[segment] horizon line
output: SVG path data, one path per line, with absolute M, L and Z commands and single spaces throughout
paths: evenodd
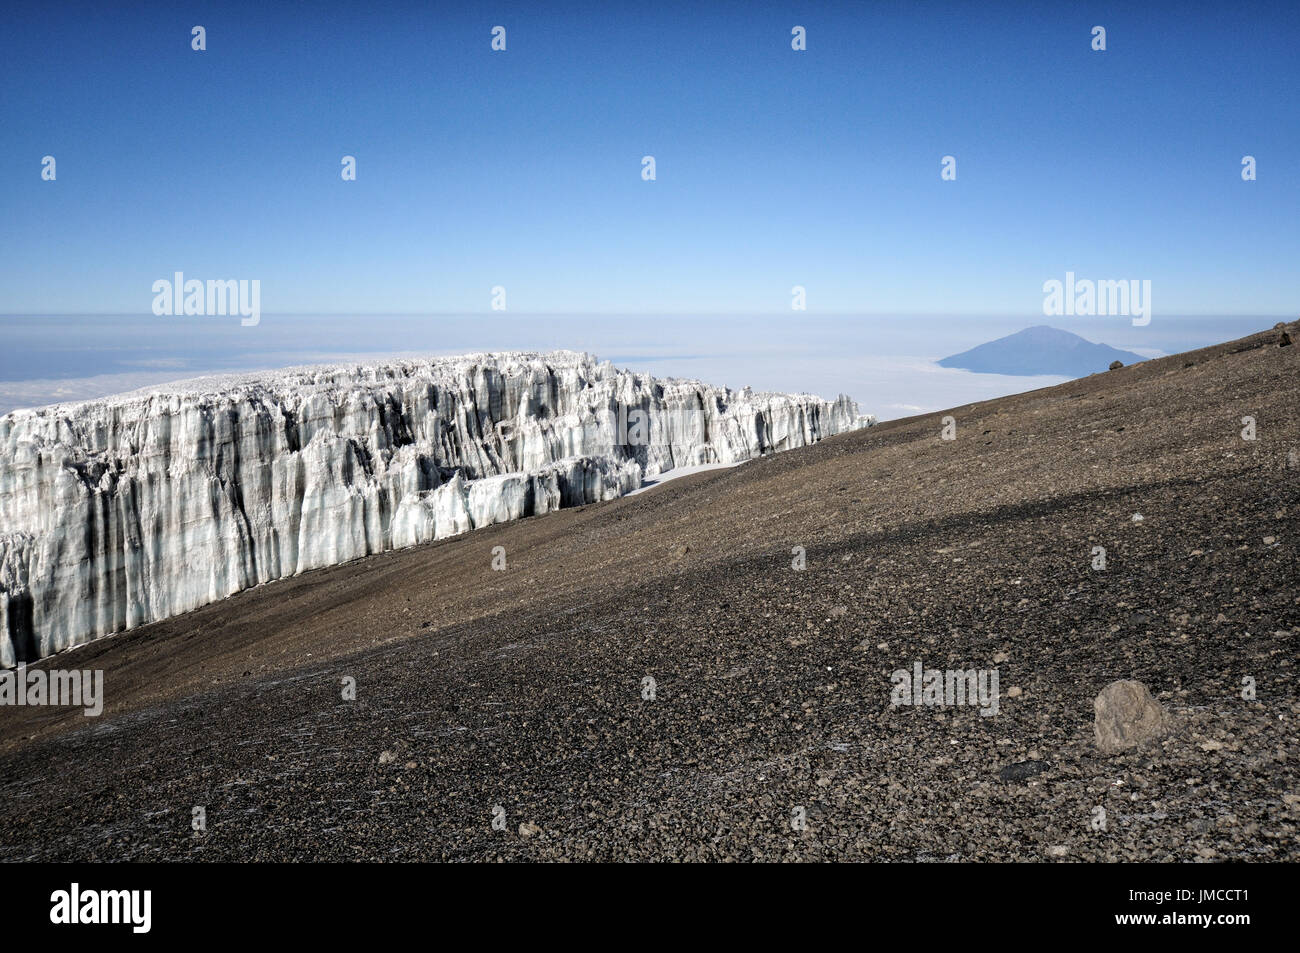
M 964 312 L 908 311 L 582 311 L 494 311 L 489 309 L 472 311 L 263 311 L 261 317 L 481 317 L 485 315 L 500 315 L 506 317 L 649 317 L 662 318 L 685 317 L 907 317 L 1048 319 L 1063 317 L 1088 318 L 1124 317 L 1100 315 L 1061 316 L 998 311 Z M 174 319 L 212 317 L 203 315 L 158 315 L 141 311 L 15 311 L 0 313 L 0 318 L 57 317 L 162 317 Z M 1294 320 L 1299 310 L 1292 312 L 1169 312 L 1166 318 L 1286 318 Z

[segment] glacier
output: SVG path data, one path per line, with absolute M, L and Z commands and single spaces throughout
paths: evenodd
M 691 380 L 651 378 L 574 351 L 516 352 L 315 367 L 199 378 L 100 399 L 11 412 L 0 418 L 0 666 L 13 667 L 94 639 L 191 610 L 256 585 L 375 553 L 452 536 L 482 526 L 621 496 L 673 467 L 740 462 L 874 424 L 850 399 L 730 390 Z

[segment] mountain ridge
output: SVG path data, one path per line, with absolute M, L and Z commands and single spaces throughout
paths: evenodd
M 1146 360 L 1140 355 L 1101 343 L 1094 343 L 1074 333 L 1046 325 L 1036 325 L 936 361 L 942 367 L 968 370 L 978 373 L 993 373 L 1014 376 L 1057 375 L 1075 378 L 1106 370 L 1116 359 L 1126 365 Z
M 279 580 L 189 613 L 90 643 L 32 667 L 104 670 L 108 691 L 100 720 L 58 705 L 11 707 L 0 721 L 0 795 L 8 809 L 0 860 L 198 860 L 1053 860 L 1295 860 L 1294 813 L 1279 793 L 1300 790 L 1300 742 L 1293 727 L 1300 686 L 1290 673 L 1300 616 L 1294 596 L 1300 519 L 1300 420 L 1289 410 L 1300 350 L 1272 331 L 1066 383 L 881 424 L 733 468 L 697 473 L 639 495 L 558 511 Z M 1107 758 L 1093 744 L 1094 697 L 1113 679 L 1138 678 L 1184 727 L 1148 752 Z M 920 663 L 941 668 L 1001 669 L 1001 712 L 892 706 L 890 672 Z M 205 805 L 217 834 L 195 838 L 176 810 L 177 790 Z M 1089 830 L 1101 790 L 1106 796 L 1121 837 Z M 1239 438 L 1243 413 L 1267 422 L 1253 442 Z M 124 825 L 121 789 L 131 790 L 129 836 L 105 837 Z M 1240 698 L 1242 673 L 1258 681 L 1257 701 Z M 340 680 L 355 680 L 356 701 L 340 700 Z M 807 831 L 791 830 L 794 808 L 806 808 Z M 489 566 L 496 546 L 509 554 L 505 572 Z M 940 440 L 945 415 L 955 418 L 955 441 Z M 1117 772 L 1130 779 L 1133 798 L 1115 790 Z M 506 812 L 507 830 L 493 829 L 494 805 Z M 807 551 L 803 571 L 791 565 L 794 547 Z

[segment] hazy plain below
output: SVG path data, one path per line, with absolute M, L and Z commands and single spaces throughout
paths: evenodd
M 1061 383 L 1066 377 L 987 374 L 938 367 L 937 359 L 1033 325 L 1046 323 L 1150 358 L 1203 346 L 1271 326 L 1280 316 L 1159 317 L 1145 327 L 1133 327 L 1127 318 L 1074 318 L 889 315 L 538 315 L 491 312 L 458 315 L 263 315 L 257 327 L 242 327 L 237 317 L 157 317 L 150 315 L 3 315 L 0 320 L 5 346 L 0 352 L 0 412 L 63 401 L 87 399 L 214 372 L 268 369 L 304 364 L 501 350 L 584 350 L 622 366 L 658 376 L 688 377 L 735 388 L 813 393 L 828 397 L 845 392 L 883 421 Z

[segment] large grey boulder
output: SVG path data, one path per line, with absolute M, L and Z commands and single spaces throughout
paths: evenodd
M 1170 727 L 1170 716 L 1152 696 L 1146 686 L 1140 682 L 1131 680 L 1119 680 L 1108 684 L 1094 700 L 1095 720 L 1095 742 L 1101 751 L 1108 754 L 1133 748 L 1157 740 L 1167 734 Z

